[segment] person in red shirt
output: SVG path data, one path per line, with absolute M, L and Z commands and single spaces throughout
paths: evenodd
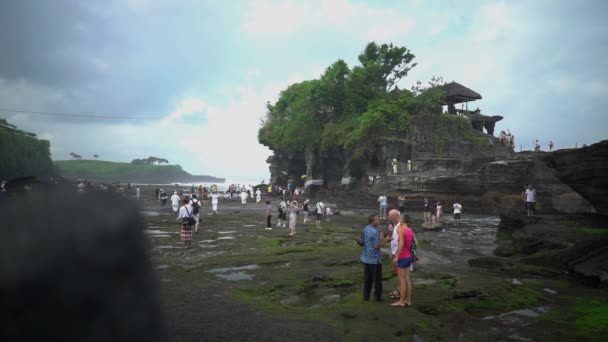
M 414 233 L 409 227 L 410 217 L 405 214 L 401 216 L 401 222 L 398 227 L 399 240 L 398 248 L 393 258 L 393 263 L 397 265 L 400 299 L 390 305 L 400 307 L 411 306 L 411 292 L 410 267 L 414 260 L 411 250 L 412 244 L 415 238 Z

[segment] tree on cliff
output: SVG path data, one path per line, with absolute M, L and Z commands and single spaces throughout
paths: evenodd
M 11 124 L 4 119 L 0 118 L 0 178 L 5 179 L 10 179 L 14 177 L 29 175 L 40 176 L 52 174 L 53 164 L 50 157 L 50 141 L 37 139 L 34 134 L 20 130 L 15 125 Z
M 100 158 L 99 157 L 98 154 L 94 154 L 93 158 L 94 157 L 96 159 Z
M 267 114 L 258 133 L 259 142 L 277 152 L 298 153 L 320 151 L 339 153 L 344 152 L 356 159 L 365 159 L 373 153 L 373 142 L 376 137 L 392 132 L 399 134 L 405 133 L 412 115 L 434 113 L 440 113 L 443 94 L 442 90 L 434 85 L 427 87 L 418 87 L 417 91 L 399 90 L 395 85 L 417 65 L 412 62 L 415 57 L 407 48 L 373 42 L 368 44 L 358 58 L 361 64 L 351 68 L 342 60 L 338 60 L 328 67 L 318 80 L 309 80 L 294 84 L 282 91 L 276 103 L 267 105 Z
M 133 159 L 130 164 L 139 165 L 154 165 L 158 163 L 159 165 L 165 163 L 163 164 L 167 164 L 169 163 L 167 159 L 159 158 L 152 156 L 149 157 L 144 159 Z
M 82 159 L 82 155 L 81 157 L 80 155 L 73 152 L 69 152 L 71 153 L 69 155 L 74 159 Z

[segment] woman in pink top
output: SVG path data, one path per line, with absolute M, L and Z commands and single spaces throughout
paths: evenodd
M 408 226 L 411 218 L 405 214 L 401 216 L 401 221 L 398 227 L 399 231 L 399 243 L 397 251 L 392 261 L 397 265 L 400 297 L 398 301 L 391 304 L 393 306 L 402 307 L 411 306 L 411 292 L 410 267 L 413 262 L 413 257 L 411 251 L 412 243 L 414 240 L 414 233 Z

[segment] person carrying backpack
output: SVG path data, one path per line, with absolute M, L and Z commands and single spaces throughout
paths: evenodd
M 194 218 L 192 212 L 192 208 L 187 198 L 182 199 L 182 206 L 179 208 L 178 213 L 176 220 L 181 220 L 181 240 L 184 241 L 185 248 L 190 248 L 192 245 L 192 226 L 195 225 Z
M 198 227 L 200 220 L 200 212 L 201 208 L 200 201 L 198 200 L 196 195 L 192 195 L 192 199 L 190 202 L 190 204 L 192 208 L 192 216 L 195 220 L 196 222 L 194 228 L 194 232 L 197 233 L 198 231 Z

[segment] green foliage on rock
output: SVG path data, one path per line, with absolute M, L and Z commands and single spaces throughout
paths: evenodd
M 258 138 L 261 143 L 278 152 L 297 153 L 308 151 L 345 151 L 356 159 L 365 159 L 373 152 L 374 140 L 378 137 L 388 135 L 405 135 L 413 116 L 423 114 L 440 114 L 443 91 L 434 84 L 429 84 L 429 87 L 417 87 L 412 91 L 396 89 L 396 84 L 417 64 L 412 62 L 415 56 L 405 47 L 399 47 L 392 44 L 377 44 L 373 42 L 368 44 L 358 58 L 361 64 L 351 68 L 342 60 L 337 61 L 327 68 L 319 79 L 306 81 L 294 84 L 282 91 L 277 103 L 267 105 L 267 114 L 258 133 Z
M 50 156 L 50 141 L 37 139 L 35 135 L 18 129 L 16 126 L 9 123 L 4 119 L 0 119 L 0 177 L 4 179 L 8 179 L 21 176 L 36 176 L 47 175 L 51 173 L 53 165 Z

